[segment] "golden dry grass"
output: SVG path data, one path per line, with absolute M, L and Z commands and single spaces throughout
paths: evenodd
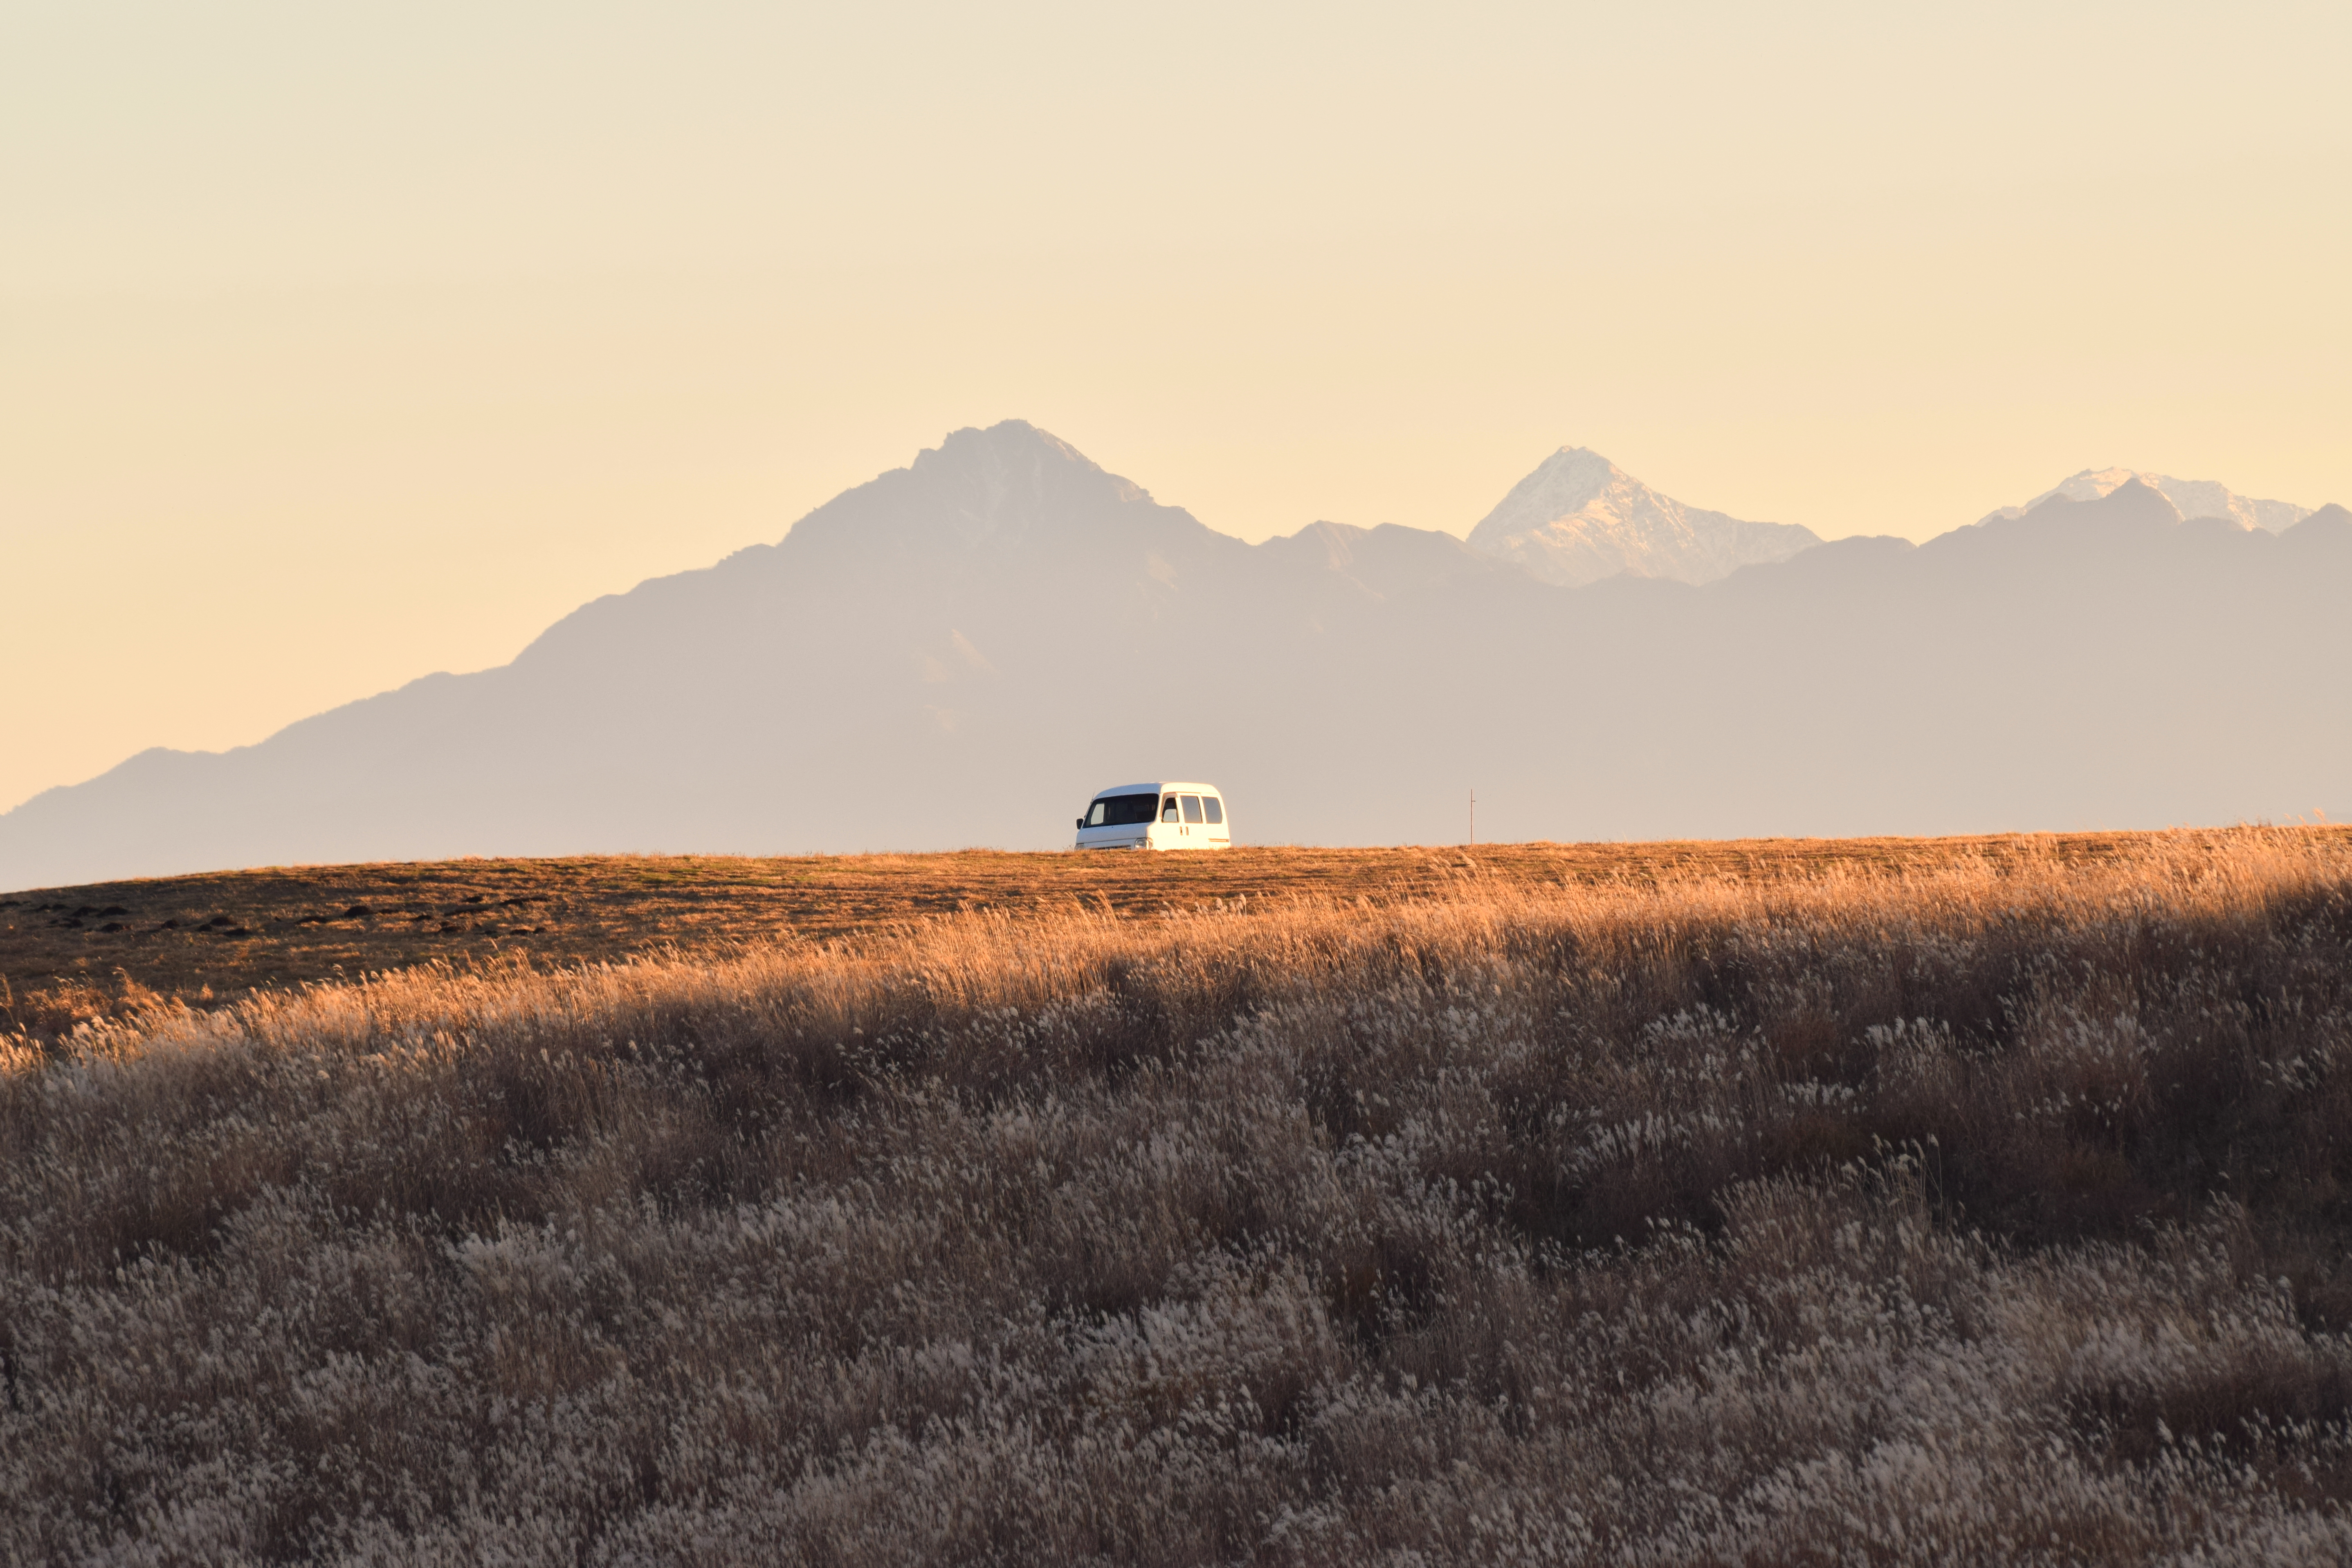
M 829 941 L 748 939 L 562 968 L 521 954 L 252 994 L 207 1011 L 152 998 L 59 1037 L 16 1035 L 0 1073 L 0 1551 L 24 1560 L 911 1562 L 2343 1562 L 2351 1552 L 2352 846 L 2337 834 L 2253 829 L 2139 838 L 2093 857 L 2042 846 L 1605 877 L 1454 877 L 1380 900 L 1351 891 L 966 912 Z
M 462 967 L 528 954 L 541 964 L 611 961 L 663 947 L 795 937 L 823 942 L 958 911 L 1045 912 L 1079 905 L 1132 915 L 1299 894 L 1386 902 L 1430 896 L 1466 880 L 1612 886 L 1702 876 L 1764 881 L 1850 872 L 2038 862 L 2094 866 L 2145 854 L 2152 845 L 2211 843 L 2211 834 L 1999 835 L 1934 839 L 1789 839 L 1349 849 L 1251 847 L 1205 855 L 965 852 L 834 857 L 613 857 L 280 868 L 23 891 L 0 897 L 0 1026 L 49 1035 L 156 998 L 209 1005 L 263 990 L 442 961 Z M 2352 828 L 2294 829 L 2327 842 Z

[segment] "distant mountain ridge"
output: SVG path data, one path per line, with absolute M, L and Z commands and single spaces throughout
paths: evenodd
M 1573 839 L 1991 831 L 2274 820 L 2343 803 L 2352 773 L 2352 513 L 2328 506 L 2277 533 L 2193 519 L 2137 479 L 1934 538 L 1843 538 L 1697 584 L 1622 573 L 1569 587 L 1433 531 L 1322 523 L 1255 545 L 1222 533 L 1017 420 L 963 431 L 804 516 L 780 541 L 581 606 L 499 669 L 429 676 L 221 754 L 153 751 L 0 815 L 0 890 L 246 865 L 635 851 L 793 852 L 1065 845 L 1076 807 L 1102 784 L 1152 775 L 1204 778 L 1223 788 L 1242 842 L 1455 843 L 1475 786 L 1482 837 Z
M 1541 581 L 1575 587 L 1622 573 L 1699 584 L 1718 580 L 1742 566 L 1780 562 L 1823 542 L 1802 525 L 1743 521 L 1664 497 L 1589 448 L 1562 447 L 1517 484 L 1467 535 L 1472 548 L 1522 565 Z
M 2245 529 L 2278 532 L 2311 516 L 2313 510 L 2292 502 L 2241 496 L 2217 481 L 2179 479 L 2165 475 L 2112 468 L 2099 470 L 2084 469 L 2022 505 L 1999 509 L 1986 519 L 2019 517 L 2052 498 L 2082 500 L 2101 500 L 2124 484 L 2136 481 L 2164 496 L 2183 519 L 2224 518 Z

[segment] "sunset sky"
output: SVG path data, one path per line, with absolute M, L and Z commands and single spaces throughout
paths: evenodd
M 1747 518 L 1926 538 L 2095 466 L 2147 468 L 2313 506 L 2352 498 L 2351 6 L 1984 4 L 1966 7 L 976 5 L 70 4 L 14 0 L 0 16 L 0 571 L 12 677 L 0 689 L 0 809 L 155 744 L 217 750 L 426 672 L 499 664 L 579 602 L 781 535 L 799 514 L 965 426 L 1026 417 L 1216 528 L 1256 539 L 1322 519 L 1465 531 L 1553 447 L 1588 445 L 1670 496 Z

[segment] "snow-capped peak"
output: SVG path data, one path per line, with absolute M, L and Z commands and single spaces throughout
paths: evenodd
M 1468 535 L 1468 543 L 1486 553 L 1517 562 L 1543 580 L 1574 586 L 1622 573 L 1700 584 L 1722 577 L 1742 565 L 1782 560 L 1822 541 L 1811 531 L 1797 525 L 1748 521 L 1691 507 L 1660 494 L 1590 449 L 1563 446 L 1518 483 Z

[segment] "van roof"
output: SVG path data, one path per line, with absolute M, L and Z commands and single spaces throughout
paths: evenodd
M 1145 782 L 1105 788 L 1097 792 L 1095 799 L 1134 794 L 1177 792 L 1222 795 L 1215 786 L 1195 782 Z

